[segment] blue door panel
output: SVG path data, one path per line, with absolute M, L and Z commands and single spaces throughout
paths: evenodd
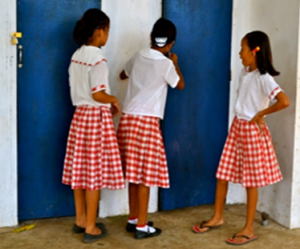
M 185 78 L 186 86 L 183 91 L 169 89 L 166 107 L 165 117 L 162 123 L 162 128 L 166 150 L 171 184 L 170 189 L 161 189 L 159 196 L 159 210 L 166 210 L 210 203 L 214 202 L 216 180 L 215 174 L 227 134 L 228 128 L 229 87 L 230 75 L 230 54 L 232 7 L 232 0 L 184 0 L 165 0 L 163 4 L 163 16 L 173 21 L 177 27 L 177 39 L 172 50 L 178 55 L 180 67 Z
M 23 68 L 18 70 L 18 160 L 18 214 L 20 220 L 74 215 L 74 208 L 73 193 L 69 186 L 64 186 L 61 182 L 62 172 L 68 132 L 74 109 L 69 98 L 68 69 L 71 55 L 77 47 L 72 38 L 73 29 L 76 22 L 88 8 L 100 8 L 100 0 L 75 1 L 69 0 L 17 0 L 17 21 L 18 31 L 24 33 L 20 43 L 23 47 Z

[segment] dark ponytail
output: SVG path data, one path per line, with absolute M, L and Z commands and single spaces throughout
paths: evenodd
M 268 36 L 264 32 L 260 31 L 254 31 L 249 33 L 243 38 L 248 41 L 247 42 L 248 45 L 251 50 L 255 50 L 256 49 L 257 66 L 261 74 L 269 73 L 270 75 L 275 76 L 279 75 L 280 73 L 274 68 L 273 63 L 270 42 Z
M 82 18 L 76 23 L 73 33 L 73 38 L 76 43 L 80 46 L 87 43 L 89 38 L 91 37 L 96 29 L 103 29 L 109 26 L 110 20 L 108 16 L 105 13 L 98 9 L 88 9 L 84 14 Z
M 158 47 L 163 47 L 171 43 L 176 40 L 176 35 L 177 31 L 175 25 L 171 21 L 164 18 L 161 18 L 157 20 L 154 25 L 151 34 L 151 44 Z

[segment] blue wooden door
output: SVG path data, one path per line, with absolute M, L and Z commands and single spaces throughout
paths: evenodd
M 18 70 L 18 93 L 17 97 L 18 105 L 18 212 L 19 220 L 74 215 L 74 209 L 73 194 L 69 186 L 64 186 L 61 182 L 63 163 L 69 126 L 74 109 L 71 104 L 69 93 L 68 75 L 67 71 L 71 55 L 77 47 L 72 39 L 72 34 L 75 23 L 83 14 L 87 8 L 100 8 L 100 0 L 86 0 L 82 1 L 66 0 L 17 0 L 17 25 L 18 31 L 23 33 L 23 38 L 19 40 L 23 47 L 23 67 Z
M 170 176 L 171 189 L 160 190 L 160 199 L 159 206 L 161 210 L 166 210 L 196 205 L 213 203 L 215 194 L 215 173 L 228 131 L 228 116 L 230 69 L 231 22 L 232 18 L 232 0 L 164 0 L 163 7 L 163 16 L 173 21 L 177 27 L 178 34 L 173 51 L 178 55 L 180 67 L 185 77 L 186 87 L 182 92 L 174 90 L 169 91 L 167 101 L 165 118 L 162 125 Z

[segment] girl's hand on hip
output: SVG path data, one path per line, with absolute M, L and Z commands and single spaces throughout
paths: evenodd
M 121 109 L 119 104 L 118 102 L 114 102 L 112 103 L 111 104 L 111 110 L 113 117 L 117 116 L 120 112 Z
M 249 123 L 253 123 L 254 122 L 258 125 L 260 132 L 262 131 L 262 127 L 265 123 L 264 116 L 259 113 L 261 112 L 258 112 L 249 122 Z

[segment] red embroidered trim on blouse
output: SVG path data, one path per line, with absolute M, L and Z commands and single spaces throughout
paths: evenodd
M 271 99 L 273 94 L 278 90 L 281 88 L 277 87 L 271 92 L 271 94 L 269 96 L 270 100 Z
M 92 92 L 101 91 L 101 90 L 105 90 L 106 88 L 104 84 L 101 85 L 93 88 L 92 87 Z
M 108 61 L 106 59 L 102 59 L 102 60 L 95 63 L 94 65 L 79 61 L 75 60 L 71 60 L 72 62 L 83 65 L 91 66 L 95 66 L 102 62 L 102 61 L 106 61 L 104 62 Z

